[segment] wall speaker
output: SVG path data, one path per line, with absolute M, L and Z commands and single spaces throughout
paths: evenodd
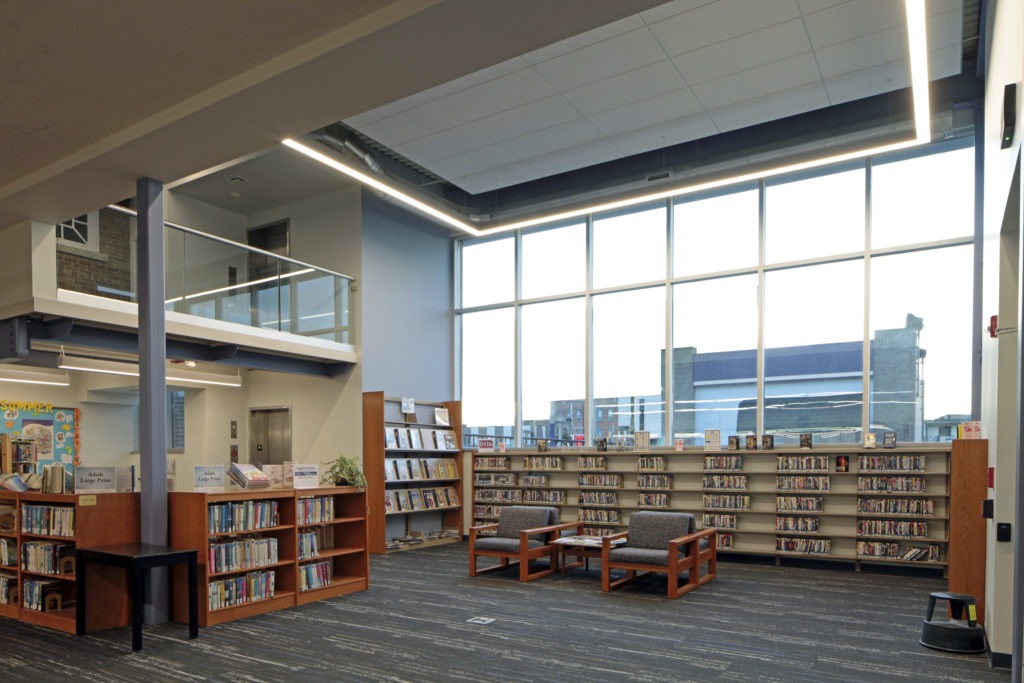
M 1004 86 L 1003 110 L 1003 116 L 1000 147 L 1003 149 L 1010 147 L 1013 141 L 1015 131 L 1016 115 L 1017 85 L 1013 83 Z

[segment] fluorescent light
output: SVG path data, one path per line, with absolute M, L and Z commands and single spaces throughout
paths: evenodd
M 123 376 L 139 377 L 140 372 L 138 364 L 131 363 L 62 355 L 58 366 L 63 369 Z M 182 368 L 169 368 L 165 377 L 168 381 L 183 382 L 218 386 L 241 387 L 242 381 L 240 376 L 225 375 Z
M 59 386 L 66 387 L 70 385 L 69 375 L 46 368 L 38 368 L 26 369 L 1 367 L 0 372 L 0 382 L 7 382 Z
M 764 178 L 907 148 L 930 142 L 931 137 L 930 120 L 926 20 L 924 0 L 905 0 L 915 128 L 914 137 L 904 141 L 777 167 L 763 171 L 752 172 L 708 182 L 682 186 L 614 201 L 595 204 L 571 210 L 557 212 L 495 226 L 482 230 L 472 226 L 460 218 L 428 205 L 379 179 L 291 139 L 282 140 L 283 144 L 333 169 L 382 192 L 448 225 L 474 236 L 489 235 L 582 216 L 592 213 L 638 205 L 646 202 L 675 197 L 752 180 Z

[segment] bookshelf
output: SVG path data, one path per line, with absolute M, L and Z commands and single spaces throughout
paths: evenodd
M 38 449 L 35 441 L 31 439 L 14 438 L 9 434 L 0 434 L 0 474 L 10 474 L 14 473 L 23 475 L 36 473 L 38 464 Z
M 363 398 L 363 468 L 367 483 L 367 499 L 369 507 L 369 547 L 371 553 L 382 553 L 460 541 L 462 534 L 461 404 L 457 401 L 433 402 L 415 401 L 415 413 L 402 413 L 402 399 L 387 397 L 381 392 L 365 392 Z M 435 412 L 439 409 L 448 411 L 448 425 L 438 423 Z
M 542 504 L 559 506 L 563 521 L 585 521 L 587 534 L 603 535 L 626 529 L 631 511 L 645 509 L 692 512 L 702 527 L 716 527 L 719 532 L 719 552 L 773 556 L 778 564 L 789 558 L 809 558 L 853 563 L 857 569 L 864 563 L 931 567 L 945 571 L 951 551 L 950 514 L 952 444 L 905 445 L 895 449 L 866 449 L 859 447 L 780 448 L 768 450 L 723 450 L 719 451 L 654 449 L 649 452 L 583 449 L 562 449 L 540 452 L 525 449 L 473 454 L 472 499 L 474 524 L 496 521 L 501 506 L 511 504 Z
M 171 546 L 198 549 L 200 595 L 199 625 L 210 626 L 368 588 L 365 490 L 357 487 L 327 487 L 311 489 L 277 489 L 220 493 L 170 492 L 169 499 Z M 175 566 L 173 577 L 174 620 L 188 622 L 185 568 Z
M 0 492 L 0 520 L 13 513 L 13 529 L 0 524 L 0 580 L 3 590 L 0 594 L 0 616 L 7 617 L 72 634 L 76 633 L 74 550 L 76 546 L 92 546 L 139 542 L 139 495 L 132 493 L 95 494 L 53 494 Z M 92 632 L 130 624 L 129 600 L 121 573 L 111 567 L 89 566 L 89 599 L 105 606 L 104 610 L 91 610 L 85 631 Z

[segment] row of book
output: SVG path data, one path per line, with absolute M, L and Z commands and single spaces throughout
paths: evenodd
M 776 496 L 776 510 L 786 512 L 796 511 L 809 512 L 819 512 L 823 511 L 823 498 L 811 496 Z
M 454 431 L 440 429 L 395 427 L 387 426 L 385 430 L 385 448 L 396 450 L 458 450 L 458 445 Z
M 321 548 L 330 548 L 334 546 L 334 529 L 330 526 L 325 526 L 298 533 L 298 556 L 300 561 L 318 557 Z
M 208 533 L 221 533 L 245 531 L 249 531 L 274 527 L 279 525 L 279 506 L 276 500 L 265 500 L 261 501 L 245 501 L 208 504 Z
M 717 489 L 730 489 L 747 490 L 748 479 L 746 475 L 736 475 L 708 474 L 703 476 L 703 484 L 704 488 Z
M 0 566 L 16 566 L 18 561 L 17 550 L 17 540 L 13 538 L 0 538 Z
M 776 489 L 779 491 L 830 491 L 830 478 L 827 476 L 815 475 L 799 476 L 787 475 L 787 476 L 776 476 Z
M 582 488 L 620 488 L 622 485 L 622 476 L 619 474 L 578 474 L 578 485 Z
M 830 460 L 829 456 L 819 455 L 785 455 L 777 457 L 777 469 L 781 471 L 791 470 L 810 471 L 821 471 L 826 472 L 829 470 Z
M 385 492 L 385 513 L 393 513 L 444 508 L 454 508 L 460 505 L 457 491 L 454 486 L 444 487 L 392 490 Z
M 735 529 L 737 522 L 737 516 L 733 514 L 709 513 L 703 513 L 703 528 L 729 529 Z
M 611 491 L 579 491 L 578 500 L 579 505 L 614 506 L 618 506 L 618 497 L 617 492 Z
M 26 609 L 43 612 L 64 607 L 62 593 L 62 581 L 41 579 L 25 578 L 22 583 L 22 607 Z
M 22 562 L 22 570 L 45 574 L 63 574 L 62 559 L 74 556 L 75 548 L 74 544 L 52 541 L 35 540 L 31 541 L 23 541 L 21 546 Z
M 510 458 L 506 456 L 476 456 L 474 460 L 474 469 L 493 469 L 506 470 L 510 469 Z
M 641 489 L 671 489 L 673 484 L 673 479 L 671 474 L 638 474 L 637 486 Z
M 322 588 L 328 586 L 332 583 L 333 572 L 332 563 L 329 561 L 321 561 L 303 565 L 299 567 L 299 574 L 300 592 Z
M 619 523 L 621 518 L 618 510 L 612 509 L 604 509 L 582 508 L 579 511 L 578 520 L 586 522 Z
M 474 502 L 518 503 L 523 501 L 523 493 L 522 489 L 514 488 L 508 489 L 476 489 L 474 495 Z
M 637 494 L 637 507 L 666 508 L 670 506 L 670 497 L 668 493 L 646 493 L 642 492 Z
M 927 486 L 925 477 L 916 476 L 858 476 L 858 492 L 916 493 L 925 493 Z
M 919 521 L 885 520 L 859 520 L 857 527 L 857 534 L 864 536 L 882 536 L 919 537 L 928 537 L 928 523 Z
M 250 572 L 237 577 L 209 582 L 208 604 L 210 610 L 220 609 L 274 597 L 275 591 L 276 572 L 272 570 Z
M 750 495 L 728 494 L 705 494 L 703 497 L 703 507 L 707 509 L 744 510 L 749 510 L 750 506 Z
M 75 510 L 73 506 L 32 505 L 26 504 L 21 506 L 22 516 L 22 532 L 31 534 L 70 537 L 75 536 Z
M 925 471 L 927 460 L 925 455 L 858 455 L 858 469 L 863 470 L 904 471 L 912 471 L 916 472 Z
M 607 470 L 607 458 L 603 456 L 577 456 L 577 469 L 582 470 Z
M 938 545 L 904 547 L 900 542 L 866 541 L 858 541 L 856 545 L 857 555 L 863 557 L 877 557 L 908 561 L 938 561 L 940 557 L 940 549 Z
M 297 500 L 297 524 L 302 525 L 316 524 L 333 521 L 335 518 L 335 500 L 333 496 L 319 496 L 315 497 L 302 497 Z
M 815 517 L 802 516 L 796 517 L 777 517 L 775 526 L 776 531 L 791 532 L 817 533 L 819 526 L 819 520 Z
M 0 604 L 17 604 L 17 575 L 0 572 Z
M 736 455 L 712 456 L 706 455 L 704 458 L 704 467 L 705 471 L 735 471 L 742 470 L 742 466 L 743 460 L 742 456 Z
M 858 497 L 857 509 L 859 513 L 904 515 L 915 516 L 933 516 L 935 507 L 933 499 L 923 498 L 870 498 Z
M 510 472 L 499 472 L 497 473 L 474 473 L 474 486 L 517 486 L 517 474 Z M 530 475 L 533 476 L 547 476 L 545 475 Z
M 450 458 L 439 459 L 400 458 L 402 459 L 385 459 L 385 481 L 397 481 L 439 479 L 458 479 L 459 475 L 456 461 Z
M 540 503 L 563 504 L 566 502 L 566 491 L 559 489 L 528 489 L 523 492 L 523 503 Z
M 540 470 L 544 471 L 561 470 L 563 466 L 562 458 L 557 456 L 526 456 L 524 459 L 524 470 Z
M 550 478 L 548 474 L 536 474 L 528 473 L 522 475 L 522 486 L 534 488 L 549 486 Z
M 831 548 L 831 539 L 802 538 L 782 537 L 776 537 L 776 551 L 780 552 L 813 554 L 818 555 L 829 555 Z
M 260 537 L 241 539 L 229 542 L 217 543 L 211 543 L 209 547 L 209 573 L 220 573 L 242 569 L 260 567 L 278 562 L 278 539 L 273 537 Z
M 664 471 L 666 466 L 665 459 L 663 456 L 639 456 L 637 463 L 638 471 Z

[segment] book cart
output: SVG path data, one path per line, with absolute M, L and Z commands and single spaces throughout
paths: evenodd
M 387 397 L 381 392 L 366 392 L 363 397 L 363 463 L 370 514 L 370 553 L 382 553 L 461 541 L 462 534 L 461 404 L 457 401 L 429 402 L 416 400 L 414 413 L 402 413 L 402 399 Z M 447 412 L 447 420 L 437 421 L 437 411 Z
M 908 445 L 893 449 L 832 446 L 721 451 L 654 449 L 648 452 L 585 449 L 527 450 L 473 454 L 472 497 L 474 525 L 495 521 L 502 505 L 557 505 L 563 522 L 584 521 L 587 535 L 605 535 L 626 529 L 631 511 L 652 509 L 694 513 L 701 528 L 718 528 L 718 552 L 774 556 L 777 564 L 791 557 L 851 562 L 858 570 L 863 563 L 926 566 L 945 571 L 951 560 L 959 556 L 950 546 L 958 542 L 951 530 L 958 522 L 951 518 L 950 498 L 958 495 L 957 480 L 951 478 L 951 463 L 971 441 Z M 985 459 L 973 458 L 972 468 L 984 467 Z
M 327 487 L 311 489 L 270 489 L 219 493 L 177 492 L 169 493 L 169 514 L 172 546 L 198 548 L 200 598 L 199 625 L 209 626 L 335 596 L 368 589 L 369 573 L 366 539 L 366 501 L 364 489 L 356 487 Z M 173 577 L 174 618 L 179 621 L 188 620 L 184 569 L 175 567 Z
M 76 633 L 77 608 L 75 602 L 75 547 L 139 543 L 139 495 L 135 493 L 56 494 L 2 492 L 0 496 L 0 615 L 72 634 Z M 90 610 L 85 626 L 86 633 L 128 625 L 131 617 L 123 572 L 115 568 L 89 565 L 89 599 L 104 606 L 104 610 Z

